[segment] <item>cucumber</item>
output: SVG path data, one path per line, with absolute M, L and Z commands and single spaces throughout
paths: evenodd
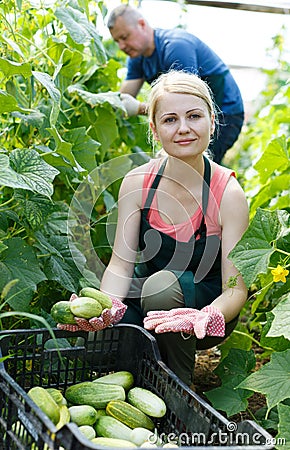
M 56 426 L 60 419 L 60 412 L 59 407 L 55 401 L 47 391 L 47 390 L 41 387 L 37 386 L 32 388 L 28 391 L 28 395 L 38 407 L 42 410 L 44 414 L 46 414 L 53 423 Z
M 86 437 L 87 437 L 87 439 L 91 440 L 96 437 L 96 433 L 93 427 L 88 425 L 83 425 L 78 427 L 79 431 Z
M 104 310 L 106 308 L 111 309 L 112 307 L 112 301 L 110 297 L 97 289 L 90 287 L 84 287 L 86 288 L 82 288 L 79 294 L 79 296 L 91 297 L 92 298 L 96 299 L 101 305 Z
M 154 422 L 143 412 L 136 407 L 131 405 L 125 401 L 117 400 L 113 400 L 108 403 L 106 409 L 106 413 L 120 421 L 132 429 L 137 427 L 141 427 L 146 428 L 150 430 L 154 430 Z
M 102 376 L 98 378 L 93 380 L 93 382 L 99 383 L 97 382 L 108 384 L 114 384 L 122 386 L 126 391 L 132 388 L 134 384 L 134 379 L 133 374 L 127 371 L 119 371 L 114 373 Z
M 52 306 L 50 313 L 53 319 L 56 323 L 67 324 L 76 324 L 76 322 L 74 318 L 74 314 L 71 311 L 70 306 L 71 302 L 67 301 L 59 301 Z
M 98 436 L 112 438 L 119 438 L 127 440 L 130 440 L 131 430 L 130 428 L 118 420 L 113 417 L 109 416 L 100 416 L 97 420 L 95 427 Z
M 53 388 L 46 388 L 47 391 L 52 397 L 59 406 L 62 405 L 66 405 L 67 402 L 66 401 L 62 394 L 62 393 L 59 389 Z
M 126 440 L 115 438 L 97 437 L 93 439 L 92 438 L 91 442 L 101 447 L 103 446 L 107 447 L 130 448 L 137 448 L 137 446 L 131 442 Z
M 97 412 L 97 419 L 101 416 L 107 415 L 106 414 L 106 413 L 105 409 L 98 409 Z
M 166 405 L 163 399 L 150 391 L 146 389 L 138 387 L 134 387 L 128 391 L 127 395 L 127 399 L 130 404 L 136 407 L 142 411 L 149 416 L 157 418 L 163 417 L 166 413 Z
M 76 423 L 78 426 L 87 425 L 92 425 L 96 422 L 98 415 L 97 411 L 93 406 L 89 405 L 74 405 L 69 408 L 70 417 L 72 422 Z
M 73 315 L 82 318 L 89 319 L 94 317 L 98 317 L 101 315 L 102 311 L 102 307 L 100 303 L 96 300 L 90 297 L 77 297 L 77 298 L 70 302 L 70 309 Z
M 130 438 L 130 442 L 131 441 L 139 447 L 140 446 L 145 442 L 151 442 L 152 444 L 156 444 L 158 440 L 158 436 L 156 436 L 156 434 L 150 430 L 141 427 L 137 427 L 131 430 Z M 161 446 L 161 442 L 159 438 L 159 442 Z
M 111 385 L 105 384 L 88 381 L 86 382 L 82 382 L 68 387 L 65 393 L 65 397 L 68 402 L 73 405 L 88 405 L 92 406 L 96 409 L 105 409 L 109 401 L 114 400 L 125 400 L 126 395 L 125 391 L 123 387 L 118 385 Z
M 69 410 L 67 406 L 63 404 L 62 403 L 59 407 L 60 413 L 60 419 L 56 426 L 58 430 L 64 426 L 66 424 L 70 422 L 70 414 Z

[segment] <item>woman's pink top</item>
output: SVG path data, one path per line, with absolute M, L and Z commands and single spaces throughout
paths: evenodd
M 205 221 L 207 228 L 207 235 L 216 235 L 221 239 L 221 226 L 219 222 L 219 209 L 222 197 L 226 186 L 231 176 L 235 176 L 235 173 L 230 169 L 217 165 L 214 173 L 211 179 L 207 211 L 206 210 Z M 149 222 L 152 227 L 166 234 L 179 241 L 187 242 L 199 227 L 202 219 L 202 211 L 201 204 L 193 215 L 187 221 L 176 224 L 169 224 L 165 222 L 159 214 L 158 207 L 157 196 L 155 195 L 152 202 L 148 216 Z M 152 160 L 151 164 L 149 164 L 149 170 L 145 173 L 143 186 L 142 201 L 142 208 L 143 208 L 150 188 L 157 173 L 161 162 L 160 160 Z

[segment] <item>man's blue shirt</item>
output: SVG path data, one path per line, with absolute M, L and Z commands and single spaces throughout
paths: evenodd
M 154 30 L 155 49 L 152 55 L 148 57 L 140 56 L 136 58 L 128 58 L 127 65 L 128 69 L 126 79 L 130 80 L 135 79 L 143 79 L 149 83 L 153 81 L 162 73 L 168 72 L 170 69 L 183 70 L 194 73 L 207 82 L 212 89 L 215 99 L 224 114 L 238 114 L 243 112 L 243 103 L 240 91 L 234 79 L 227 66 L 213 50 L 198 38 L 182 29 L 177 28 L 175 29 L 158 29 Z M 223 89 L 223 97 L 219 99 L 218 98 Z

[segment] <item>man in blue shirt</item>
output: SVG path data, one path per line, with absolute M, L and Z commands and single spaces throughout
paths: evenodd
M 212 91 L 215 102 L 218 109 L 218 120 L 219 126 L 210 147 L 215 162 L 220 163 L 225 153 L 232 146 L 239 136 L 244 120 L 244 112 L 243 103 L 240 91 L 229 69 L 217 54 L 196 36 L 181 29 L 153 29 L 138 10 L 126 4 L 122 4 L 114 9 L 109 16 L 107 24 L 113 39 L 118 43 L 120 49 L 128 55 L 127 68 L 127 75 L 120 88 L 121 98 L 129 116 L 140 114 L 146 114 L 146 104 L 139 102 L 136 98 L 144 82 L 152 83 L 161 73 L 167 72 L 171 69 L 188 71 L 194 73 L 207 82 Z

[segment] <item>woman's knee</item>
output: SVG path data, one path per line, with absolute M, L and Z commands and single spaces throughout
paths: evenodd
M 146 313 L 151 310 L 169 310 L 176 307 L 180 307 L 184 306 L 184 303 L 182 291 L 176 275 L 169 271 L 166 270 L 157 272 L 149 277 L 144 283 L 141 294 L 141 306 L 145 314 Z

